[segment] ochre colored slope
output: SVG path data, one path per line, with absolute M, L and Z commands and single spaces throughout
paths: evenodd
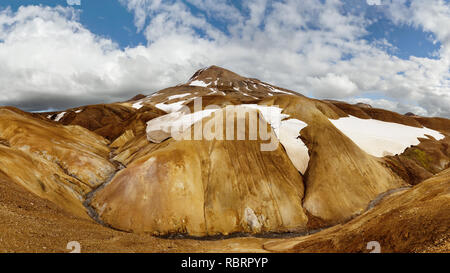
M 109 104 L 90 105 L 72 109 L 66 110 L 62 112 L 52 112 L 39 114 L 40 116 L 50 121 L 54 121 L 64 125 L 78 125 L 96 133 L 97 134 L 111 141 L 113 141 L 127 130 L 139 130 L 140 127 L 145 127 L 145 123 L 149 120 L 164 114 L 164 112 L 149 105 L 139 109 L 131 107 L 132 104 L 126 103 L 115 103 Z M 58 121 L 57 117 L 59 113 L 64 113 Z
M 100 219 L 107 225 L 120 230 L 161 235 L 178 234 L 197 236 L 226 235 L 236 233 L 267 234 L 278 232 L 303 232 L 308 230 L 342 224 L 355 218 L 367 217 L 366 208 L 383 194 L 417 184 L 406 199 L 392 199 L 399 210 L 390 211 L 384 201 L 373 209 L 384 206 L 380 212 L 385 222 L 394 216 L 409 217 L 411 212 L 402 207 L 401 202 L 420 211 L 434 210 L 423 222 L 437 227 L 424 227 L 436 237 L 446 231 L 434 221 L 447 221 L 442 212 L 447 213 L 441 193 L 431 194 L 442 190 L 444 173 L 434 179 L 441 182 L 431 185 L 429 181 L 421 182 L 450 167 L 450 120 L 403 115 L 361 104 L 352 105 L 340 102 L 310 99 L 291 91 L 273 86 L 257 80 L 243 77 L 220 67 L 213 66 L 197 72 L 187 83 L 165 89 L 150 96 L 137 96 L 126 102 L 80 107 L 56 113 L 31 114 L 12 108 L 0 108 L 0 172 L 9 182 L 13 182 L 78 216 L 87 217 L 83 202 L 92 190 L 93 198 L 88 200 Z M 193 112 L 195 104 L 193 99 L 202 97 L 203 107 L 216 104 L 222 113 L 226 106 L 241 110 L 241 104 L 253 104 L 253 110 L 266 125 L 260 106 L 276 106 L 294 122 L 293 138 L 280 144 L 272 151 L 262 151 L 261 146 L 266 140 L 245 140 L 176 140 L 164 129 L 148 130 L 148 120 L 169 122 L 185 114 L 177 111 L 175 106 L 185 105 Z M 334 125 L 335 120 L 350 115 L 362 119 L 380 121 L 411 126 L 415 129 L 425 127 L 438 131 L 446 137 L 438 140 L 432 137 L 421 136 L 419 144 L 402 150 L 400 155 L 377 157 L 370 155 Z M 292 248 L 296 243 L 285 242 L 295 251 L 312 250 L 328 251 L 333 247 L 350 251 L 363 251 L 359 245 L 349 243 L 353 235 L 349 232 L 341 235 L 331 228 L 342 242 L 334 242 L 325 232 L 324 241 L 313 240 L 310 247 Z M 361 223 L 375 237 L 388 231 L 380 222 L 372 228 L 370 222 Z M 385 242 L 387 249 L 394 251 L 410 251 L 416 241 L 410 241 L 396 248 Z M 419 221 L 409 223 L 391 220 L 401 229 L 408 230 L 418 225 Z M 212 117 L 205 117 L 202 129 L 211 124 Z M 425 234 L 413 233 L 424 241 L 430 239 Z M 246 133 L 249 128 L 249 119 L 244 117 Z M 401 238 L 394 234 L 390 239 L 395 242 Z M 296 150 L 299 138 L 303 149 Z M 348 230 L 359 230 L 359 223 Z M 291 251 L 283 245 L 280 251 Z M 275 139 L 275 133 L 269 130 L 269 134 Z M 440 211 L 434 204 L 441 204 Z M 418 203 L 422 195 L 424 203 Z
M 339 114 L 322 102 L 300 97 L 284 96 L 279 96 L 265 101 L 270 104 L 278 105 L 284 109 L 286 113 L 307 123 L 307 127 L 302 130 L 301 137 L 308 147 L 310 156 L 309 166 L 304 178 L 306 191 L 303 205 L 312 215 L 321 219 L 330 224 L 334 224 L 347 220 L 351 217 L 363 211 L 371 200 L 381 193 L 405 185 L 404 181 L 388 168 L 378 159 L 369 155 L 363 151 L 331 123 L 328 118 L 338 118 Z
M 34 117 L 16 110 L 0 108 L 0 137 L 2 141 L 0 145 L 0 170 L 13 181 L 23 186 L 37 195 L 52 201 L 64 208 L 79 215 L 87 216 L 81 203 L 85 194 L 101 184 L 114 174 L 116 168 L 109 160 L 109 149 L 105 139 L 79 126 L 63 126 Z
M 146 144 L 144 136 L 134 137 L 130 136 L 128 143 L 116 151 L 116 159 L 126 165 L 127 169 L 118 174 L 111 183 L 96 195 L 93 203 L 104 221 L 115 227 L 127 230 L 146 231 L 156 231 L 160 233 L 174 233 L 178 232 L 199 235 L 213 235 L 217 233 L 248 232 L 244 225 L 238 224 L 246 208 L 242 205 L 232 209 L 239 217 L 235 220 L 229 220 L 221 207 L 212 207 L 211 214 L 221 215 L 210 220 L 200 214 L 203 203 L 208 209 L 210 200 L 203 194 L 206 189 L 214 189 L 214 193 L 232 202 L 250 199 L 240 191 L 233 191 L 228 195 L 227 183 L 235 183 L 239 187 L 249 188 L 248 181 L 254 181 L 250 192 L 256 192 L 259 200 L 266 200 L 259 184 L 267 180 L 268 175 L 261 171 L 276 166 L 280 171 L 270 173 L 271 183 L 280 187 L 292 187 L 285 181 L 293 181 L 285 178 L 292 165 L 289 161 L 282 163 L 274 163 L 260 158 L 274 159 L 275 154 L 268 152 L 261 152 L 259 143 L 254 141 L 184 141 L 180 142 L 170 139 L 160 144 Z M 315 220 L 320 219 L 323 225 L 330 225 L 345 221 L 364 211 L 368 204 L 380 194 L 389 190 L 405 186 L 406 183 L 379 159 L 369 155 L 363 151 L 347 137 L 334 127 L 328 118 L 339 118 L 339 113 L 325 103 L 299 96 L 277 95 L 263 100 L 260 104 L 280 106 L 286 114 L 303 121 L 309 125 L 301 131 L 301 138 L 308 146 L 311 159 L 304 179 L 298 172 L 301 182 L 295 182 L 297 195 L 304 196 L 302 205 Z M 175 183 L 180 180 L 185 183 L 184 188 L 188 188 L 191 196 L 196 196 L 198 211 L 193 210 L 185 212 L 183 208 L 167 212 L 162 210 L 162 205 L 154 206 L 152 198 L 144 204 L 133 204 L 133 200 L 141 200 L 145 187 L 151 187 L 149 196 L 154 196 L 157 189 L 166 192 L 177 186 L 173 184 L 161 190 L 161 181 L 169 181 Z M 197 229 L 172 221 L 161 226 L 148 220 L 142 221 L 142 212 L 133 218 L 124 212 L 143 210 L 150 215 L 156 209 L 158 216 L 145 216 L 149 219 L 164 219 L 163 215 L 170 215 L 176 211 L 186 216 L 190 212 L 197 217 L 195 221 L 185 221 L 197 225 Z M 282 201 L 295 204 L 298 198 L 294 196 Z M 157 203 L 166 203 L 173 207 L 174 200 L 158 200 Z M 274 225 L 264 230 L 274 232 L 282 230 Z M 247 160 L 239 164 L 233 162 L 240 158 Z M 137 194 L 127 198 L 127 190 Z M 247 166 L 243 169 L 236 169 L 236 166 Z M 247 172 L 245 168 L 250 168 L 252 172 Z M 178 221 L 185 216 L 177 216 Z M 314 224 L 310 224 L 309 228 L 315 228 Z M 218 161 L 209 165 L 204 163 Z M 166 169 L 173 164 L 179 168 L 172 167 Z M 276 199 L 272 206 L 280 201 Z M 182 177 L 189 177 L 184 182 Z M 233 154 L 234 149 L 240 152 Z M 197 224 L 205 222 L 205 226 Z M 228 224 L 233 221 L 235 226 Z M 161 194 L 166 198 L 168 194 Z M 207 172 L 203 175 L 205 167 Z M 256 150 L 257 156 L 253 157 Z M 285 151 L 281 150 L 285 157 Z
M 85 194 L 89 192 L 91 188 L 82 182 L 65 173 L 57 164 L 26 153 L 22 151 L 0 146 L 0 170 L 13 181 L 21 185 L 31 192 L 37 195 L 49 200 L 70 212 L 74 213 L 75 215 L 87 217 L 83 206 L 81 200 Z
M 68 253 L 73 249 L 66 249 L 69 242 L 76 241 L 80 243 L 82 253 L 103 253 L 120 252 L 134 253 L 139 252 L 146 253 L 187 252 L 263 252 L 262 243 L 265 239 L 251 238 L 236 238 L 225 240 L 199 240 L 185 239 L 169 240 L 152 236 L 148 234 L 138 234 L 118 231 L 102 226 L 90 219 L 85 219 L 77 217 L 47 200 L 38 197 L 19 185 L 11 181 L 0 172 L 0 253 Z
M 0 194 L 1 198 L 0 215 L 0 252 L 52 252 L 61 253 L 71 251 L 65 248 L 69 241 L 78 241 L 81 245 L 81 252 L 160 252 L 263 252 L 263 244 L 270 242 L 270 246 L 275 242 L 286 243 L 285 239 L 256 238 L 252 237 L 241 237 L 223 240 L 203 240 L 181 239 L 171 240 L 155 237 L 148 234 L 140 234 L 121 232 L 104 227 L 88 219 L 80 219 L 61 209 L 54 204 L 31 193 L 19 185 L 10 181 L 0 173 Z M 332 246 L 326 242 L 319 243 L 316 236 L 309 247 L 305 247 L 304 252 L 333 251 L 352 251 L 359 252 L 370 251 L 365 248 L 368 241 L 377 236 L 383 238 L 383 234 L 379 235 L 364 233 L 364 238 L 358 233 L 365 226 L 354 232 L 348 232 L 336 235 L 338 241 L 348 244 L 348 247 L 338 247 Z M 431 233 L 434 235 L 427 238 L 427 232 L 431 225 L 426 225 L 418 237 L 414 238 L 412 233 L 408 237 L 408 242 L 412 242 L 411 247 L 405 244 L 402 248 L 404 252 L 450 252 L 450 237 L 445 234 Z M 409 212 L 403 208 L 396 214 L 396 219 L 401 219 L 403 216 L 402 212 Z M 395 230 L 395 226 L 388 219 L 382 223 Z M 431 223 L 432 214 L 427 218 L 427 223 Z M 389 250 L 382 246 L 381 252 Z M 401 232 L 393 230 L 397 235 Z M 421 243 L 413 243 L 418 239 Z M 434 200 L 427 201 L 428 205 Z M 411 219 L 406 217 L 405 222 Z
M 157 234 L 184 233 L 196 236 L 201 236 L 242 232 L 250 233 L 271 232 L 300 231 L 306 229 L 307 219 L 301 205 L 303 194 L 302 177 L 294 167 L 280 146 L 273 152 L 261 152 L 260 141 L 208 141 L 204 140 L 194 141 L 176 141 L 169 139 L 167 145 L 135 160 L 115 176 L 109 184 L 95 194 L 92 204 L 104 222 L 116 228 L 130 231 L 141 232 L 145 231 Z
M 406 181 L 413 185 L 417 184 L 430 177 L 450 167 L 450 119 L 421 117 L 413 115 L 403 115 L 386 110 L 347 104 L 348 103 L 333 101 L 327 101 L 329 105 L 339 108 L 344 113 L 339 113 L 340 116 L 346 115 L 350 115 L 365 119 L 374 119 L 417 127 L 426 127 L 441 132 L 447 137 L 439 142 L 432 138 L 424 139 L 420 139 L 420 144 L 416 146 L 408 148 L 400 155 L 385 157 L 385 161 L 389 167 Z
M 343 225 L 338 225 L 309 236 L 269 242 L 264 245 L 265 249 L 277 252 L 369 252 L 366 247 L 370 241 L 380 242 L 381 252 L 404 252 L 423 251 L 448 252 L 450 248 L 450 169 L 449 169 L 409 189 L 395 193 L 385 198 L 376 206 L 360 216 Z

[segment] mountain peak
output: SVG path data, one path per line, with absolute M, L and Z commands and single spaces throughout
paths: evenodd
M 251 99 L 258 99 L 276 94 L 286 94 L 290 95 L 295 94 L 295 92 L 268 84 L 252 78 L 247 78 L 221 67 L 213 65 L 209 67 L 198 70 L 184 86 L 188 85 L 189 86 L 205 87 L 215 92 L 219 91 L 223 93 L 223 95 L 232 93 L 235 95 L 247 97 L 246 100 Z
M 240 81 L 245 80 L 245 78 L 227 69 L 214 65 L 212 65 L 212 66 L 198 70 L 190 79 L 189 81 L 200 80 L 204 81 L 205 80 L 215 80 L 220 79 L 224 81 Z

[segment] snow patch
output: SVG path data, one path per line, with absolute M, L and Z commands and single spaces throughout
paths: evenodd
M 282 114 L 283 109 L 273 106 L 266 106 L 254 104 L 243 104 L 246 106 L 257 109 L 259 110 L 265 120 L 269 123 L 278 139 L 285 149 L 289 158 L 298 171 L 305 175 L 310 159 L 307 146 L 304 143 L 300 138 L 300 131 L 304 128 L 308 126 L 308 124 L 297 119 L 286 119 L 290 116 L 286 114 Z
M 58 114 L 54 120 L 55 121 L 57 122 L 61 120 L 61 118 L 63 118 L 66 113 L 67 112 L 62 112 Z
M 77 114 L 82 112 L 84 110 L 82 109 L 78 109 L 80 110 L 76 110 L 75 113 L 77 113 Z
M 281 122 L 280 129 L 280 141 L 287 153 L 291 161 L 298 171 L 299 171 L 303 174 L 306 172 L 310 159 L 307 146 L 304 143 L 300 138 L 300 131 L 304 128 L 308 126 L 306 123 L 297 119 L 289 119 Z
M 190 83 L 188 84 L 191 86 L 207 87 L 208 87 L 209 84 L 208 84 L 203 81 L 199 80 L 195 80 Z
M 170 96 L 169 95 L 168 100 L 171 100 L 185 97 L 193 94 L 189 93 L 184 93 L 186 94 L 182 94 Z
M 175 121 L 171 124 L 171 127 L 175 129 L 175 131 L 180 132 L 181 132 L 189 128 L 195 123 L 209 116 L 216 111 L 220 110 L 218 109 L 208 109 L 200 111 L 199 111 L 189 114 L 184 115 L 180 118 Z
M 290 116 L 286 114 L 282 114 L 282 109 L 278 107 L 274 106 L 269 106 L 253 104 L 243 104 L 243 106 L 253 108 L 259 110 L 266 122 L 270 124 L 273 129 L 274 132 L 279 139 L 279 131 L 281 123 L 281 121 L 289 117 Z
M 300 138 L 300 131 L 309 125 L 304 122 L 297 119 L 286 119 L 290 116 L 282 113 L 282 109 L 278 107 L 253 104 L 243 104 L 236 107 L 246 107 L 259 110 L 265 121 L 271 126 L 273 131 L 280 142 L 286 150 L 289 158 L 297 170 L 303 174 L 305 173 L 309 163 L 309 155 L 307 147 Z M 183 102 L 168 105 L 162 104 L 156 106 L 163 110 L 167 109 L 168 114 L 151 120 L 147 122 L 147 137 L 149 141 L 158 143 L 174 134 L 180 134 L 191 127 L 195 123 L 209 116 L 220 109 L 209 109 L 192 113 L 184 113 L 181 109 Z
M 210 95 L 219 94 L 224 96 L 226 95 L 225 92 L 221 91 L 220 91 L 216 88 L 208 88 L 212 91 L 206 95 Z
M 378 157 L 382 157 L 388 155 L 394 155 L 403 153 L 410 146 L 418 145 L 420 142 L 417 138 L 426 138 L 428 134 L 437 140 L 441 140 L 446 137 L 439 132 L 425 127 L 420 128 L 389 122 L 372 119 L 361 119 L 353 116 L 349 116 L 335 120 L 330 119 L 334 126 L 342 132 L 363 150 L 369 154 Z
M 271 88 L 272 92 L 279 93 L 287 94 L 289 95 L 293 95 L 292 93 L 285 91 L 275 88 L 271 87 L 273 88 Z
M 147 129 L 146 127 L 147 138 L 149 141 L 158 143 L 166 139 L 170 134 L 173 138 L 174 134 L 180 134 L 191 127 L 195 123 L 211 115 L 211 114 L 220 109 L 208 109 L 188 114 L 181 111 L 171 113 L 151 120 L 147 122 Z
M 241 92 L 242 95 L 253 98 L 254 99 L 258 99 L 258 97 L 253 96 L 243 92 Z
M 139 101 L 135 103 L 131 106 L 135 109 L 139 109 L 143 107 L 144 105 L 143 106 L 143 101 Z
M 168 113 L 172 113 L 180 110 L 184 105 L 185 101 L 181 101 L 170 104 L 160 103 L 155 105 L 158 109 L 162 110 Z
M 260 83 L 260 84 L 269 89 L 273 92 L 276 93 L 281 93 L 290 95 L 294 95 L 292 93 L 285 91 L 279 89 L 269 85 L 268 84 Z

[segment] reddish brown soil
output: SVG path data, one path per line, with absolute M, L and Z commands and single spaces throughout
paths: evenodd
M 81 107 L 78 109 L 67 110 L 65 115 L 58 122 L 64 125 L 78 125 L 96 133 L 101 136 L 111 141 L 113 141 L 127 130 L 143 127 L 147 121 L 166 113 L 158 109 L 147 105 L 138 110 L 118 104 L 105 104 L 103 105 L 92 105 Z M 50 115 L 54 115 L 52 118 L 59 113 L 53 112 L 51 113 L 42 113 L 40 118 L 44 118 Z M 77 113 L 75 112 L 81 109 L 81 112 Z

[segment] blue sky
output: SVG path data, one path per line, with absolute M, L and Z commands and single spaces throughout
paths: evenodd
M 125 99 L 137 93 L 152 93 L 162 88 L 184 82 L 199 68 L 214 64 L 223 66 L 245 76 L 253 77 L 318 98 L 342 99 L 351 102 L 363 101 L 399 112 L 412 111 L 420 114 L 450 116 L 449 75 L 450 32 L 444 25 L 450 21 L 449 0 L 342 0 L 271 1 L 267 0 L 233 1 L 229 0 L 171 0 L 163 1 L 141 0 L 80 0 L 80 5 L 69 5 L 67 0 L 5 0 L 0 3 L 0 61 L 4 61 L 3 80 L 0 73 L 0 103 L 17 106 L 27 110 L 44 110 L 51 107 L 60 108 Z M 28 52 L 36 52 L 31 59 L 7 60 L 15 55 L 23 55 Z M 34 77 L 24 77 L 27 72 Z M 39 99 L 48 95 L 46 101 Z
M 128 11 L 123 4 L 115 0 L 109 1 L 106 6 L 104 0 L 81 0 L 81 5 L 69 5 L 66 0 L 7 0 L 0 3 L 0 8 L 10 7 L 15 11 L 21 6 L 25 5 L 62 6 L 70 6 L 80 11 L 80 22 L 88 29 L 92 32 L 98 35 L 110 38 L 122 48 L 129 47 L 134 47 L 140 44 L 145 44 L 148 42 L 142 32 L 139 32 L 134 24 L 134 17 L 133 13 Z M 347 1 L 348 6 L 342 8 L 350 12 L 355 6 L 355 2 L 360 4 L 359 11 L 366 12 L 366 17 L 376 21 L 367 28 L 369 32 L 365 38 L 370 42 L 381 39 L 385 39 L 396 48 L 391 50 L 392 54 L 400 58 L 407 59 L 411 56 L 424 57 L 433 57 L 433 53 L 437 51 L 441 45 L 439 42 L 433 43 L 434 37 L 432 33 L 406 25 L 396 25 L 383 14 L 382 7 L 368 5 L 362 1 Z M 227 30 L 227 24 L 222 20 L 215 20 L 213 15 L 209 17 L 214 26 L 226 32 Z M 187 5 L 194 14 L 201 14 L 201 11 L 193 5 L 186 2 Z M 228 1 L 240 9 L 242 9 L 241 1 Z M 248 13 L 244 9 L 244 15 Z M 200 31 L 198 35 L 203 35 Z
M 367 28 L 369 32 L 366 38 L 368 41 L 372 41 L 381 39 L 385 39 L 396 48 L 389 51 L 400 58 L 407 59 L 411 56 L 424 57 L 435 57 L 434 54 L 441 46 L 440 42 L 434 37 L 433 33 L 414 28 L 414 27 L 406 25 L 396 25 L 389 19 L 383 16 L 383 13 L 377 12 L 377 15 L 374 16 L 376 21 Z M 375 8 L 368 8 L 372 9 L 376 10 L 376 6 Z
M 82 0 L 80 5 L 68 5 L 66 0 L 22 0 L 16 1 L 8 0 L 0 2 L 0 8 L 4 8 L 9 7 L 16 12 L 19 7 L 26 5 L 38 5 L 55 7 L 59 5 L 72 7 L 80 11 L 80 22 L 89 30 L 98 35 L 110 38 L 117 43 L 123 48 L 128 46 L 133 47 L 140 44 L 146 44 L 147 42 L 142 32 L 138 32 L 133 22 L 134 18 L 133 14 L 128 11 L 119 1 L 108 1 L 108 5 L 105 5 L 105 0 Z

